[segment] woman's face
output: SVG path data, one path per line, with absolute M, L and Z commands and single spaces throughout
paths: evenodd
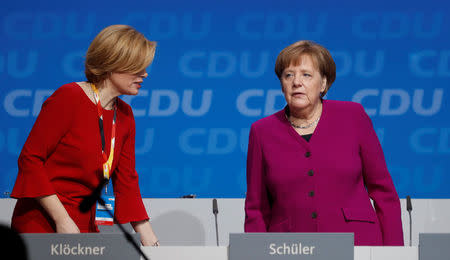
M 320 102 L 320 93 L 326 89 L 326 78 L 321 76 L 321 74 L 314 64 L 312 58 L 308 55 L 304 55 L 300 57 L 300 62 L 298 66 L 291 65 L 284 70 L 281 77 L 282 90 L 288 105 L 291 110 L 301 110 L 307 108 L 312 108 Z
M 119 93 L 119 95 L 137 95 L 138 93 L 144 78 L 146 78 L 148 75 L 145 69 L 135 74 L 127 73 L 123 73 L 113 72 L 109 78 L 109 80 L 112 85 L 113 89 Z

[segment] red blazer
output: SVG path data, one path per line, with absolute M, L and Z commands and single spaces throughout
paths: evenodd
M 355 236 L 355 245 L 403 245 L 403 234 L 399 199 L 387 168 L 381 146 L 369 118 L 360 104 L 355 103 L 324 100 L 322 116 L 309 142 L 305 140 L 291 127 L 284 114 L 284 110 L 257 121 L 251 126 L 247 159 L 247 192 L 245 204 L 245 232 L 353 232 Z M 370 197 L 375 204 L 372 208 Z
M 59 88 L 44 103 L 40 113 L 25 143 L 18 160 L 19 172 L 11 196 L 18 199 L 12 216 L 12 227 L 22 233 L 32 233 L 55 232 L 55 227 L 53 222 L 45 211 L 34 198 L 41 196 L 56 194 L 73 220 L 82 232 L 96 232 L 97 228 L 94 222 L 95 206 L 87 213 L 79 212 L 78 207 L 83 197 L 89 195 L 103 178 L 102 164 L 101 141 L 99 130 L 97 106 L 89 99 L 81 88 L 75 83 L 70 83 Z M 135 123 L 131 108 L 128 104 L 119 99 L 117 107 L 117 122 L 114 156 L 111 175 L 116 199 L 115 215 L 120 223 L 149 219 L 141 198 L 138 181 L 138 176 L 135 170 Z M 113 114 L 112 110 L 103 110 L 106 154 L 109 155 Z

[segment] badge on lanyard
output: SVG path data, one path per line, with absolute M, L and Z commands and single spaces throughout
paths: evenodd
M 112 125 L 111 138 L 111 142 L 110 153 L 108 157 L 106 156 L 105 147 L 105 140 L 103 120 L 103 109 L 100 102 L 99 95 L 98 91 L 94 84 L 91 84 L 97 106 L 99 122 L 99 126 L 102 146 L 102 150 L 103 166 L 102 164 L 103 174 L 104 178 L 109 180 L 113 161 L 114 153 L 115 142 L 116 122 L 116 103 L 113 104 L 114 113 Z M 113 219 L 107 211 L 110 211 L 114 216 L 115 199 L 112 191 L 112 187 L 111 182 L 108 182 L 103 191 L 101 197 L 105 202 L 105 206 L 103 206 L 97 202 L 96 208 L 95 223 L 98 225 L 113 225 L 114 223 Z
M 113 195 L 108 193 L 108 189 L 104 188 L 106 189 L 102 192 L 101 198 L 105 201 L 105 206 L 103 206 L 97 202 L 96 206 L 95 223 L 98 225 L 113 225 L 114 221 L 110 214 L 106 211 L 110 211 L 114 216 L 115 203 L 115 199 Z M 110 181 L 105 187 L 111 185 Z

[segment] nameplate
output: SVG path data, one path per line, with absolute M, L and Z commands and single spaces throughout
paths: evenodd
M 435 260 L 450 259 L 450 233 L 419 233 L 419 260 Z
M 230 234 L 229 253 L 230 260 L 240 260 L 293 259 L 324 260 L 345 260 L 354 259 L 354 233 L 241 233 L 237 234 Z
M 56 260 L 63 259 L 67 260 L 74 259 L 94 259 L 98 260 L 102 259 L 109 260 L 122 259 L 133 260 L 140 260 L 140 255 L 130 243 L 126 239 L 123 234 L 81 233 L 83 234 L 20 234 L 24 240 L 29 260 Z M 133 239 L 140 244 L 139 234 L 133 234 Z

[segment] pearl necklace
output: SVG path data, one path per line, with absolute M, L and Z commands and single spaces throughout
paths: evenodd
M 306 129 L 316 125 L 318 122 L 320 118 L 320 116 L 315 120 L 309 124 L 304 126 L 294 124 L 292 121 L 290 121 L 289 117 L 285 114 L 286 119 L 287 119 L 291 126 L 293 126 L 295 128 L 302 129 Z

